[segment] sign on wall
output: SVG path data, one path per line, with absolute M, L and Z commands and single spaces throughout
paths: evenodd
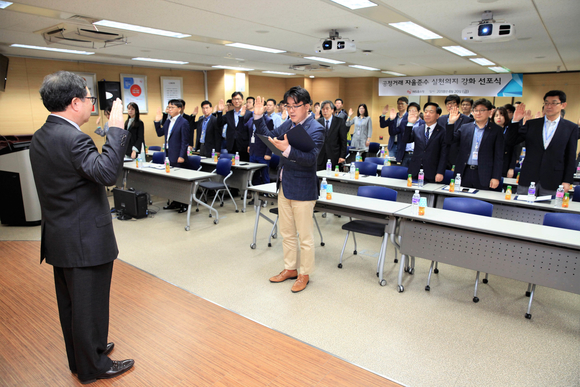
M 125 74 L 120 74 L 121 90 L 124 107 L 124 113 L 127 113 L 127 105 L 132 102 L 136 103 L 139 107 L 139 114 L 148 113 L 147 96 L 147 76 L 143 75 Z
M 434 76 L 383 78 L 379 78 L 379 96 L 446 96 L 450 94 L 456 94 L 462 96 L 479 96 L 502 97 L 521 97 L 523 88 L 523 74 L 485 74 L 483 75 L 458 75 Z
M 98 97 L 96 77 L 95 73 L 73 72 L 73 73 L 82 77 L 86 81 L 88 89 L 89 89 L 91 96 L 96 97 Z M 98 115 L 98 99 L 93 106 L 91 113 L 91 115 Z
M 183 99 L 183 77 L 160 77 L 161 85 L 162 110 L 165 110 L 165 108 L 168 104 L 169 100 L 176 99 Z

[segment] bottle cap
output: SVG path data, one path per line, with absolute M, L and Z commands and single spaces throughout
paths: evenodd
M 419 194 L 419 190 L 415 190 L 415 193 Z
M 508 185 L 507 189 L 511 190 L 512 188 L 512 186 L 510 185 Z
M 451 183 L 455 183 L 455 179 L 451 179 L 450 182 Z
M 408 177 L 412 177 L 412 174 L 408 174 Z
M 419 206 L 422 207 L 426 207 L 427 205 L 427 198 L 425 197 L 421 197 L 420 199 Z

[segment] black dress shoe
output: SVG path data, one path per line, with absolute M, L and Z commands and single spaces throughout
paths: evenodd
M 168 205 L 163 207 L 164 210 L 167 210 L 176 209 L 180 207 L 176 202 L 172 202 L 172 203 Z
M 133 359 L 126 359 L 128 360 L 116 361 L 112 361 L 113 363 L 110 369 L 92 379 L 84 381 L 79 381 L 83 384 L 87 384 L 95 382 L 98 379 L 108 379 L 116 377 L 122 374 L 132 368 L 135 362 Z
M 105 355 L 107 355 L 112 352 L 112 351 L 114 347 L 114 343 L 113 342 L 109 342 L 111 343 L 108 343 L 104 352 L 102 353 Z

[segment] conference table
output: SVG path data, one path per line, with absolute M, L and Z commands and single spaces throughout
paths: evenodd
M 151 194 L 172 199 L 184 203 L 188 203 L 185 231 L 190 231 L 190 217 L 192 205 L 194 202 L 207 208 L 211 211 L 215 212 L 214 224 L 219 223 L 219 216 L 218 211 L 197 198 L 197 188 L 200 181 L 207 180 L 216 176 L 216 174 L 176 167 L 170 167 L 170 173 L 166 172 L 164 165 L 160 164 L 146 163 L 146 168 L 137 168 L 135 162 L 125 162 L 123 165 L 123 173 L 118 176 L 117 183 L 117 187 L 128 187 Z

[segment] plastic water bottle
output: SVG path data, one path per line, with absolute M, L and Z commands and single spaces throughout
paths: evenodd
M 164 142 L 162 146 L 162 150 L 165 154 L 166 149 L 166 145 Z
M 420 169 L 418 176 L 418 185 L 421 189 L 424 185 L 424 173 L 423 169 Z
M 212 156 L 212 161 L 217 161 L 215 160 L 216 152 L 215 154 L 215 149 L 212 149 L 211 158 Z
M 321 198 L 325 198 L 326 196 L 327 185 L 327 181 L 326 178 L 323 178 L 321 184 L 320 196 Z
M 455 190 L 457 191 L 461 191 L 461 177 L 459 173 L 458 173 L 455 179 Z
M 357 152 L 356 157 L 356 162 L 360 162 L 362 161 L 362 157 L 360 152 Z
M 353 161 L 350 166 L 349 173 L 351 179 L 355 179 L 355 171 L 356 169 L 355 164 Z
M 570 199 L 569 194 L 567 191 L 564 196 L 562 204 L 562 208 L 567 208 L 569 207 L 569 203 Z
M 576 174 L 579 174 L 580 176 L 580 162 L 579 162 L 577 167 Z
M 390 162 L 387 156 L 386 158 L 385 156 L 383 166 L 390 166 Z
M 359 173 L 359 168 L 356 168 L 355 173 L 355 179 L 359 179 L 360 174 Z
M 412 197 L 412 214 L 414 215 L 418 215 L 419 209 L 419 205 L 421 197 L 420 198 L 419 190 L 415 190 L 415 192 Z
M 380 153 L 380 157 L 383 158 L 385 158 L 385 151 L 384 147 L 381 147 Z
M 170 162 L 168 157 L 166 157 L 165 160 L 165 165 L 166 173 L 170 173 Z
M 136 168 L 139 168 L 137 169 L 141 168 L 140 165 L 140 154 L 135 160 L 136 164 Z
M 425 209 L 427 206 L 427 198 L 425 197 L 421 197 L 420 200 L 419 204 L 418 215 L 421 216 L 425 215 Z
M 524 161 L 526 153 L 526 149 L 527 148 L 523 147 L 521 153 L 519 157 L 519 163 L 520 169 Z
M 450 181 L 449 188 L 449 192 L 454 192 L 455 190 L 455 183 L 454 179 L 451 179 Z
M 336 165 L 335 170 L 335 177 L 339 177 L 339 171 L 340 173 L 339 167 L 340 166 Z
M 142 144 L 141 151 L 141 153 L 140 153 L 143 165 L 143 167 L 145 166 L 144 164 L 146 161 L 146 150 L 144 144 Z
M 507 200 L 511 200 L 512 191 L 512 187 L 513 186 L 509 185 L 508 186 L 505 193 L 505 199 Z
M 564 190 L 563 185 L 559 185 L 559 188 L 557 189 L 555 203 L 555 207 L 562 207 L 563 200 L 564 196 Z
M 412 187 L 412 175 L 410 174 L 408 174 L 407 183 L 407 187 Z
M 329 176 L 331 175 L 332 171 L 332 164 L 331 159 L 328 159 L 326 165 L 326 175 Z
M 235 165 L 239 165 L 240 161 L 240 159 L 239 152 L 236 152 L 235 159 Z
M 535 200 L 536 189 L 535 182 L 531 182 L 528 191 L 528 195 L 527 202 L 529 203 L 533 203 Z

